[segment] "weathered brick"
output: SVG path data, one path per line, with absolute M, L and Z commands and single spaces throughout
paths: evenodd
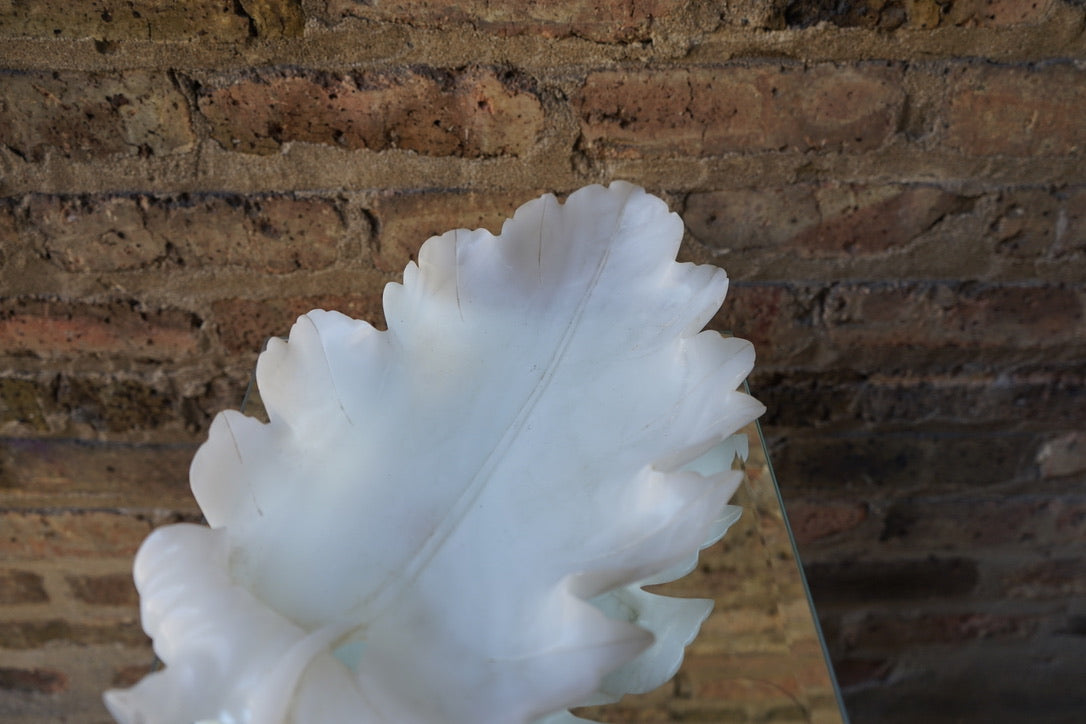
M 35 161 L 56 153 L 68 158 L 90 159 L 121 155 L 161 155 L 190 149 L 196 141 L 191 125 L 187 101 L 166 74 L 132 70 L 119 74 L 63 72 L 7 72 L 0 75 L 0 143 L 19 155 Z
M 997 253 L 1014 258 L 1040 258 L 1052 253 L 1056 238 L 1058 220 L 1060 216 L 1060 202 L 1055 195 L 1044 190 L 1028 189 L 1000 193 L 998 217 L 990 227 Z
M 73 596 L 81 602 L 93 605 L 114 606 L 135 606 L 139 600 L 132 576 L 128 574 L 115 574 L 89 575 L 67 575 L 66 579 Z
M 999 374 L 895 375 L 867 374 L 846 370 L 801 371 L 793 370 L 755 370 L 749 380 L 752 393 L 768 407 L 762 424 L 771 427 L 812 428 L 853 428 L 858 424 L 871 425 L 884 432 L 897 429 L 943 431 L 954 429 L 1048 430 L 1074 427 L 1086 403 L 1086 374 L 1074 367 L 1025 370 L 1002 369 Z
M 44 433 L 48 428 L 43 403 L 43 386 L 35 380 L 23 379 L 1 378 L 0 383 L 0 423 L 15 423 L 26 429 Z
M 536 196 L 533 192 L 505 193 L 484 193 L 480 192 L 448 193 L 401 194 L 376 200 L 371 209 L 378 225 L 376 265 L 382 270 L 400 274 L 408 261 L 416 259 L 419 248 L 430 237 L 458 228 L 474 229 L 484 228 L 495 234 L 500 233 L 503 222 L 522 204 Z
M 0 621 L 0 647 L 17 650 L 36 649 L 53 642 L 62 642 L 82 645 L 115 644 L 125 646 L 146 646 L 147 638 L 136 621 L 128 621 L 106 624 L 97 624 L 75 623 L 61 619 L 11 621 Z
M 1086 71 L 1072 64 L 1055 63 L 1030 67 L 1014 66 L 965 65 L 955 72 L 948 95 L 950 99 L 946 120 L 946 141 L 949 146 L 970 155 L 1051 156 L 1081 153 L 1086 146 L 1086 124 L 1079 122 L 1086 114 L 1086 97 L 1079 90 L 1086 81 Z
M 136 301 L 120 301 L 109 304 L 90 304 L 34 299 L 15 299 L 0 303 L 0 346 L 9 354 L 21 354 L 49 358 L 77 355 L 119 355 L 147 359 L 170 359 L 192 355 L 198 349 L 200 320 L 191 313 L 174 309 L 143 309 Z
M 276 196 L 239 197 L 204 196 L 152 201 L 147 210 L 147 228 L 154 237 L 163 239 L 173 250 L 178 262 L 187 267 L 212 266 L 241 266 L 268 273 L 280 273 L 303 269 L 321 269 L 332 265 L 337 257 L 337 248 L 344 227 L 335 204 L 327 200 Z
M 116 669 L 111 680 L 111 686 L 117 688 L 129 688 L 137 683 L 150 672 L 151 668 L 148 664 L 138 664 L 121 667 Z
M 188 467 L 196 448 L 195 443 L 162 445 L 89 442 L 74 440 L 0 438 L 0 498 L 12 505 L 28 500 L 39 507 L 63 507 L 76 504 L 104 506 L 151 506 L 177 508 L 180 503 L 191 500 L 188 484 Z
M 1050 494 L 1044 496 L 1030 495 L 1012 496 L 1002 495 L 997 498 L 924 498 L 903 500 L 892 503 L 886 510 L 880 540 L 892 548 L 906 547 L 937 552 L 954 551 L 965 552 L 1002 547 L 1011 550 L 1021 550 L 1023 546 L 1041 546 L 1066 545 L 1086 540 L 1086 499 L 1068 497 L 1060 498 Z
M 996 432 L 965 435 L 912 434 L 793 435 L 773 446 L 773 462 L 781 488 L 788 495 L 822 495 L 827 492 L 873 495 L 881 490 L 886 495 L 949 493 L 1036 480 L 1034 456 L 1041 439 L 1035 434 L 1005 434 Z
M 86 437 L 114 440 L 134 439 L 146 442 L 149 432 L 160 431 L 153 440 L 191 442 L 206 429 L 213 413 L 225 407 L 236 407 L 245 388 L 248 373 L 228 369 L 208 377 L 179 381 L 175 374 L 147 374 L 147 370 L 131 369 L 113 372 L 52 372 L 48 369 L 32 377 L 0 378 L 0 424 L 4 425 L 6 435 Z
M 56 694 L 67 690 L 69 685 L 69 677 L 63 672 L 58 670 L 45 668 L 28 668 L 0 667 L 0 691 L 33 693 L 40 694 Z
M 830 186 L 817 195 L 823 219 L 818 225 L 800 232 L 791 242 L 791 246 L 801 253 L 813 255 L 860 255 L 899 250 L 909 242 L 929 229 L 946 215 L 963 205 L 955 195 L 933 187 L 882 187 L 862 189 L 840 189 Z
M 891 283 L 874 285 L 840 284 L 829 290 L 822 305 L 827 347 L 858 366 L 867 355 L 872 366 L 879 365 L 888 370 L 942 364 L 945 360 L 960 359 L 962 350 L 997 350 L 1004 364 L 1014 360 L 1013 351 L 1027 350 L 1021 361 L 1042 361 L 1037 350 L 1062 347 L 1063 357 L 1048 352 L 1044 357 L 1048 362 L 1079 357 L 1074 341 L 1082 339 L 1083 315 L 1082 300 L 1077 290 L 1063 286 L 1025 285 L 985 285 L 962 283 Z
M 804 544 L 850 531 L 868 519 L 868 507 L 865 503 L 824 501 L 788 501 L 786 508 L 789 522 L 797 543 Z
M 119 513 L 99 512 L 62 513 L 50 514 L 27 512 L 4 511 L 0 516 L 0 555 L 9 560 L 37 560 L 62 556 L 104 558 L 102 557 L 128 558 L 134 555 L 139 545 L 151 530 L 150 523 L 133 516 Z
M 106 41 L 204 39 L 235 41 L 243 40 L 249 36 L 249 19 L 237 11 L 236 4 L 228 0 L 188 0 L 184 5 L 171 0 L 128 0 L 123 3 L 112 3 L 105 0 L 77 0 L 61 4 L 37 3 L 15 0 L 0 5 L 0 34 L 7 37 L 74 38 L 93 38 Z
M 184 401 L 168 380 L 145 381 L 137 378 L 117 379 L 113 377 L 62 375 L 58 379 L 51 389 L 54 408 L 66 412 L 72 423 L 87 425 L 99 432 L 145 431 L 176 423 L 187 410 L 182 409 Z
M 39 603 L 48 601 L 48 596 L 45 590 L 42 577 L 38 574 L 30 571 L 18 570 L 0 570 L 0 604 L 14 604 Z
M 1086 253 L 1086 188 L 1069 189 L 1065 194 L 1061 194 L 1063 203 L 1057 215 L 1054 252 L 1058 255 Z
M 1080 432 L 1070 432 L 1048 441 L 1038 452 L 1037 460 L 1042 476 L 1047 478 L 1072 475 L 1086 471 L 1086 433 Z
M 224 348 L 233 353 L 255 353 L 262 350 L 267 339 L 272 336 L 286 336 L 299 316 L 313 309 L 324 309 L 338 311 L 349 316 L 367 321 L 378 327 L 383 327 L 384 321 L 380 298 L 376 296 L 330 295 L 283 298 L 263 300 L 239 299 L 225 299 L 214 302 L 212 307 L 219 336 Z
M 236 10 L 238 4 L 251 21 L 252 31 L 258 36 L 268 38 L 291 37 L 300 37 L 304 34 L 305 18 L 301 0 L 240 0 L 234 6 Z
M 1076 722 L 1086 706 L 1086 695 L 1078 684 L 1082 674 L 1081 641 L 1067 636 L 1064 641 L 1041 634 L 1033 645 L 998 640 L 973 642 L 959 647 L 916 647 L 903 653 L 901 664 L 884 681 L 853 687 L 844 697 L 852 721 L 886 724 L 910 724 L 932 721 L 991 722 L 1027 722 L 1037 720 L 1053 722 Z
M 812 596 L 817 606 L 850 605 L 888 600 L 901 601 L 966 597 L 976 588 L 979 578 L 976 560 L 961 558 L 930 558 L 924 559 L 877 561 L 816 562 L 805 565 Z
M 962 204 L 957 196 L 934 187 L 916 186 L 860 186 L 836 184 L 802 184 L 775 189 L 750 189 L 696 193 L 688 196 L 684 218 L 693 235 L 701 242 L 722 252 L 746 252 L 762 249 L 780 250 L 805 256 L 848 258 L 900 249 Z
M 28 208 L 33 227 L 50 259 L 71 271 L 98 271 L 142 268 L 154 264 L 197 268 L 207 266 L 241 266 L 268 273 L 281 273 L 301 269 L 322 269 L 334 263 L 344 226 L 335 204 L 329 200 L 280 196 L 241 196 L 209 195 L 170 197 L 144 196 L 75 197 L 33 196 Z
M 843 688 L 849 688 L 881 683 L 888 678 L 894 667 L 891 660 L 884 658 L 835 658 L 834 669 L 838 683 Z
M 762 0 L 734 0 L 717 6 L 717 11 L 721 22 L 731 27 L 752 30 L 780 30 L 786 27 L 784 8 L 781 3 L 767 3 Z
M 740 189 L 691 193 L 687 196 L 682 216 L 686 226 L 698 241 L 721 253 L 737 253 L 746 257 L 753 252 L 769 249 L 787 248 L 792 240 L 801 233 L 818 225 L 822 217 L 814 187 L 808 183 L 782 187 L 765 189 Z
M 879 147 L 895 133 L 904 100 L 900 67 L 866 63 L 847 66 L 824 64 L 810 66 L 786 65 L 734 65 L 647 71 L 601 71 L 590 74 L 574 103 L 580 117 L 583 147 L 593 155 L 622 157 L 720 154 L 784 150 L 845 149 L 868 150 Z
M 1080 557 L 1074 558 L 1058 558 L 1020 566 L 1004 573 L 1000 581 L 1002 591 L 1011 598 L 1037 599 L 1061 599 L 1071 597 L 1081 597 L 1086 595 L 1086 562 Z
M 481 157 L 527 154 L 534 146 L 543 126 L 543 109 L 527 77 L 480 67 L 455 72 L 427 67 L 410 70 L 345 74 L 291 70 L 265 70 L 250 75 L 222 78 L 199 89 L 198 107 L 209 123 L 212 137 L 228 150 L 262 154 L 277 153 L 285 142 L 306 142 L 352 149 L 381 150 L 399 148 L 427 155 Z
M 34 196 L 29 205 L 29 216 L 35 229 L 43 238 L 43 248 L 48 257 L 63 268 L 75 271 L 94 271 L 145 267 L 166 256 L 166 240 L 148 233 L 144 220 L 145 205 L 132 197 L 93 198 L 83 197 L 67 198 L 51 196 Z
M 1053 0 L 956 0 L 945 7 L 937 0 L 921 0 L 917 5 L 927 6 L 927 15 L 932 15 L 936 12 L 942 12 L 945 17 L 941 24 L 968 27 L 990 28 L 1036 24 L 1042 22 L 1048 17 L 1053 5 Z
M 810 331 L 818 304 L 819 290 L 787 284 L 763 284 L 734 282 L 730 285 L 724 304 L 709 326 L 714 329 L 731 332 L 736 336 L 751 341 L 757 351 L 759 363 L 765 366 L 802 364 L 812 359 L 817 347 L 818 339 Z
M 10 198 L 2 198 L 0 202 L 0 271 L 10 262 L 9 254 L 17 247 L 19 241 L 19 232 L 17 227 L 15 209 L 15 200 Z
M 676 0 L 579 0 L 560 2 L 530 2 L 514 5 L 497 4 L 483 0 L 395 0 L 391 2 L 373 3 L 366 0 L 329 0 L 327 9 L 330 17 L 352 16 L 409 23 L 413 26 L 445 27 L 457 23 L 467 23 L 485 30 L 505 35 L 536 34 L 552 38 L 578 36 L 601 42 L 625 42 L 648 39 L 655 24 L 679 12 L 686 3 Z
M 823 0 L 787 0 L 782 9 L 784 20 L 789 28 L 806 28 L 825 22 L 840 27 L 854 27 L 877 28 L 881 30 L 890 30 L 898 28 L 908 23 L 910 16 L 908 3 L 903 0 L 862 0 L 858 2 L 842 4 Z
M 1041 622 L 1038 616 L 983 613 L 966 613 L 916 614 L 870 613 L 845 625 L 841 633 L 841 644 L 847 651 L 878 652 L 891 652 L 922 645 L 955 646 L 979 639 L 1013 640 L 1026 638 L 1036 633 Z
M 1051 7 L 1051 0 L 955 0 L 951 2 L 936 0 L 860 0 L 856 2 L 842 3 L 829 0 L 790 0 L 784 5 L 783 14 L 788 27 L 805 28 L 826 22 L 839 27 L 858 27 L 887 30 L 902 28 L 915 29 L 930 29 L 949 26 L 985 28 L 1035 24 L 1044 21 Z

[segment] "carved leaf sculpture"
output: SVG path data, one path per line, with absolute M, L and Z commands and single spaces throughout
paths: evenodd
M 720 536 L 737 514 L 727 501 L 740 481 L 728 453 L 712 449 L 765 409 L 737 389 L 754 364 L 751 344 L 701 330 L 723 301 L 728 279 L 718 268 L 675 262 L 683 225 L 662 201 L 627 183 L 582 188 L 561 205 L 550 195 L 523 205 L 496 238 L 485 230 L 452 232 L 430 239 L 384 296 L 387 332 L 335 312 L 315 310 L 299 318 L 286 342 L 275 338 L 259 359 L 256 375 L 270 423 L 229 411 L 218 415 L 191 466 L 191 486 L 210 527 L 181 524 L 158 529 L 144 543 L 134 563 L 143 623 L 165 668 L 128 690 L 106 692 L 107 705 L 119 722 L 271 722 L 501 723 L 574 721 L 565 709 L 656 687 L 673 675 L 712 602 L 667 598 L 640 589 L 688 573 L 699 549 Z

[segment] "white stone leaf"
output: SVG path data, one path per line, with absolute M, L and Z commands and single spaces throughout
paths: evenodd
M 460 229 L 429 240 L 384 297 L 387 332 L 335 312 L 316 310 L 299 318 L 286 342 L 274 338 L 258 361 L 257 380 L 270 421 L 265 424 L 236 412 L 220 413 L 192 464 L 190 484 L 210 526 L 172 525 L 153 532 L 136 559 L 143 623 L 166 667 L 128 690 L 107 692 L 107 704 L 120 722 L 382 722 L 391 724 L 570 721 L 566 708 L 656 687 L 672 675 L 711 604 L 649 595 L 639 586 L 686 574 L 700 547 L 721 536 L 736 514 L 727 503 L 742 475 L 730 470 L 733 442 L 725 464 L 705 463 L 708 451 L 763 412 L 763 406 L 737 389 L 754 364 L 751 344 L 701 330 L 723 301 L 728 279 L 719 268 L 675 263 L 683 225 L 662 201 L 627 183 L 582 188 L 561 205 L 550 195 L 523 205 L 498 235 Z

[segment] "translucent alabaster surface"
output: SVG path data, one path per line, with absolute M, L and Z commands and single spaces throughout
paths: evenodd
M 728 279 L 720 268 L 675 262 L 683 225 L 662 201 L 627 183 L 582 188 L 561 205 L 550 195 L 523 205 L 498 235 L 461 229 L 430 239 L 384 296 L 387 332 L 333 311 L 315 310 L 299 318 L 286 341 L 274 339 L 258 361 L 257 380 L 270 423 L 227 411 L 217 416 L 191 467 L 191 486 L 210 527 L 181 524 L 159 528 L 144 543 L 134 563 L 143 624 L 165 666 L 132 688 L 107 692 L 106 704 L 119 722 L 253 722 L 512 723 L 574 721 L 567 708 L 654 689 L 673 675 L 712 602 L 650 595 L 640 587 L 686 575 L 701 548 L 720 537 L 739 512 L 727 503 L 742 474 L 731 471 L 731 434 L 763 412 L 763 406 L 737 389 L 754 364 L 751 344 L 701 330 L 723 301 Z

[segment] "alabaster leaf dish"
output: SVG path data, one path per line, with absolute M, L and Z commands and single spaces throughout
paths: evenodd
M 191 467 L 191 487 L 210 527 L 182 524 L 156 529 L 134 562 L 143 625 L 165 667 L 129 689 L 106 692 L 107 707 L 120 723 L 252 722 L 513 723 L 577 721 L 565 710 L 655 688 L 673 675 L 712 603 L 647 594 L 640 586 L 676 578 L 692 569 L 698 550 L 721 536 L 738 512 L 726 503 L 741 480 L 731 465 L 738 441 L 727 439 L 764 409 L 738 389 L 755 360 L 750 343 L 701 330 L 724 299 L 728 278 L 719 268 L 675 262 L 683 224 L 660 200 L 627 183 L 581 188 L 562 205 L 549 195 L 523 205 L 498 235 L 459 229 L 431 239 L 383 295 L 387 332 L 332 311 L 315 310 L 299 318 L 286 341 L 274 338 L 259 359 L 256 376 L 269 423 L 230 410 L 217 416 Z

